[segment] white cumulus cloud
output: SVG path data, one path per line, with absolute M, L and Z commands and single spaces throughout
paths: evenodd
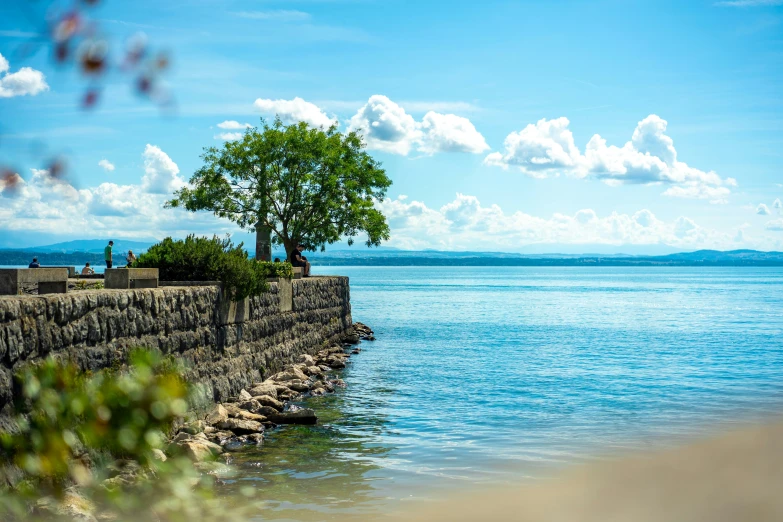
M 420 125 L 425 137 L 419 147 L 420 151 L 431 154 L 438 152 L 462 152 L 478 154 L 484 152 L 490 148 L 483 137 L 476 129 L 469 119 L 452 114 L 441 114 L 431 111 L 426 113 Z
M 105 159 L 101 159 L 98 163 L 98 165 L 106 171 L 111 172 L 115 170 L 115 165 L 110 162 L 109 160 Z
M 718 1 L 715 5 L 731 7 L 755 7 L 778 6 L 783 5 L 783 0 L 727 0 L 723 1 Z
M 17 71 L 12 73 L 8 72 L 10 68 L 8 61 L 0 53 L 0 87 L 0 98 L 7 98 L 27 95 L 34 96 L 49 89 L 43 73 L 29 67 L 23 67 Z
M 771 213 L 769 209 L 766 204 L 762 203 L 758 205 L 756 209 L 756 213 L 759 215 L 770 215 Z
M 591 209 L 582 209 L 577 212 L 574 216 L 574 218 L 577 222 L 581 224 L 586 224 L 598 220 L 597 214 Z
M 488 164 L 504 168 L 515 167 L 526 174 L 535 177 L 543 177 L 550 171 L 570 170 L 577 168 L 582 160 L 581 154 L 575 144 L 573 136 L 568 127 L 570 123 L 567 118 L 562 117 L 554 120 L 541 119 L 537 123 L 527 125 L 522 131 L 509 133 L 504 142 L 505 153 L 495 152 L 488 155 L 484 161 Z
M 552 174 L 564 174 L 579 178 L 594 178 L 614 186 L 624 184 L 662 184 L 671 186 L 662 194 L 674 197 L 705 199 L 715 203 L 725 203 L 731 191 L 728 187 L 737 186 L 734 178 L 722 178 L 713 171 L 703 171 L 680 161 L 672 139 L 666 133 L 667 121 L 653 114 L 638 122 L 630 140 L 622 146 L 610 145 L 598 133 L 590 139 L 582 153 L 576 145 L 569 127 L 570 121 L 564 117 L 551 120 L 543 119 L 534 124 L 529 124 L 522 131 L 510 133 L 504 141 L 504 152 L 494 152 L 485 157 L 485 163 L 507 169 L 513 168 L 531 177 L 546 177 Z
M 413 149 L 426 154 L 433 154 L 441 152 L 454 152 L 481 153 L 489 149 L 485 140 L 469 119 L 453 114 L 442 114 L 431 110 L 424 115 L 423 119 L 419 122 L 400 105 L 382 95 L 372 95 L 349 121 L 348 131 L 361 133 L 369 149 L 404 155 L 408 155 Z
M 633 220 L 642 227 L 651 227 L 658 221 L 654 214 L 650 211 L 646 209 L 641 210 L 636 212 L 633 216 Z
M 223 132 L 225 133 L 220 133 L 214 136 L 214 140 L 215 139 L 226 141 L 234 141 L 242 139 L 244 134 L 240 132 Z
M 776 231 L 783 231 L 783 219 L 775 219 L 777 220 L 772 220 L 766 223 L 765 227 L 767 230 Z
M 234 13 L 234 15 L 242 18 L 260 20 L 267 20 L 279 22 L 300 22 L 309 20 L 311 17 L 309 13 L 293 10 L 270 10 L 268 11 L 243 11 Z
M 218 128 L 226 130 L 243 130 L 247 128 L 251 128 L 253 126 L 248 123 L 241 123 L 237 121 L 231 120 L 227 120 L 217 124 Z
M 783 208 L 783 204 L 779 198 L 777 198 L 773 203 L 773 208 L 779 211 Z
M 103 183 L 91 190 L 92 196 L 88 206 L 90 214 L 97 216 L 135 216 L 140 210 L 147 207 L 150 196 L 140 189 L 138 185 L 120 185 L 113 183 Z
M 144 167 L 145 173 L 142 179 L 142 187 L 146 192 L 154 194 L 164 194 L 169 195 L 185 185 L 184 181 L 179 175 L 179 169 L 176 163 L 164 152 L 159 147 L 147 144 L 143 153 Z
M 673 186 L 661 193 L 666 196 L 693 199 L 705 199 L 714 204 L 724 204 L 728 203 L 728 197 L 732 191 L 726 187 L 717 187 L 696 183 L 690 183 L 683 185 L 679 185 Z
M 421 140 L 423 134 L 413 117 L 400 106 L 385 96 L 379 95 L 372 95 L 368 101 L 351 119 L 349 123 L 348 132 L 360 132 L 363 136 L 368 148 L 407 156 L 414 144 Z
M 297 97 L 291 100 L 280 99 L 276 100 L 259 98 L 254 103 L 254 107 L 263 114 L 274 117 L 278 116 L 284 123 L 289 124 L 302 121 L 314 127 L 322 127 L 327 128 L 337 123 L 336 118 L 330 118 L 326 113 L 313 103 L 308 102 L 301 98 Z

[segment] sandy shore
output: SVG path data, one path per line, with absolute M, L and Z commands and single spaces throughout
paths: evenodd
M 765 426 L 746 428 L 678 448 L 599 461 L 577 467 L 535 484 L 482 491 L 458 491 L 448 498 L 393 515 L 390 520 L 423 521 L 472 521 L 623 522 L 670 522 L 691 521 L 730 522 L 783 521 L 783 421 Z

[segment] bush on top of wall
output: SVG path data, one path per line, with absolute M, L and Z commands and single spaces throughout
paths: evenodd
M 151 247 L 133 264 L 132 268 L 159 268 L 159 279 L 170 281 L 220 281 L 226 290 L 232 293 L 234 299 L 238 300 L 265 292 L 268 288 L 267 277 L 290 277 L 293 273 L 289 263 L 277 263 L 259 262 L 250 258 L 241 243 L 235 246 L 228 237 L 223 239 L 216 236 L 209 238 L 190 235 L 185 240 L 174 240 L 170 237 Z

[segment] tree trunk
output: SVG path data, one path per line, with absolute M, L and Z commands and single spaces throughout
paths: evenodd
M 255 259 L 263 261 L 271 261 L 271 228 L 263 224 L 260 220 L 256 225 L 256 244 Z
M 291 253 L 296 247 L 296 241 L 290 240 L 292 239 L 282 238 L 283 244 L 286 251 L 286 261 L 290 261 L 291 257 Z

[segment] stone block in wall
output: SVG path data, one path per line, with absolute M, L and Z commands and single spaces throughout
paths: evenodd
M 293 310 L 298 311 L 313 309 L 331 308 L 338 306 L 349 306 L 349 282 L 347 277 L 339 277 L 335 276 L 325 277 L 316 276 L 300 280 L 293 280 Z
M 163 280 L 159 281 L 159 287 L 188 287 L 211 286 L 220 286 L 223 284 L 219 281 L 164 281 Z
M 250 297 L 237 301 L 227 296 L 225 292 L 221 292 L 218 308 L 218 326 L 222 326 L 232 324 L 243 323 L 250 314 Z
M 127 289 L 136 288 L 145 289 L 158 287 L 159 273 L 159 269 L 155 268 L 119 268 L 115 269 L 106 269 L 104 275 L 104 284 L 106 289 Z
M 59 281 L 55 282 L 38 282 L 38 294 L 40 295 L 44 294 L 63 293 L 67 293 L 68 287 L 67 281 Z
M 278 278 L 277 284 L 278 286 L 279 308 L 279 312 L 289 312 L 293 310 L 293 305 L 292 301 L 293 297 L 293 293 L 292 280 L 287 278 Z
M 78 275 L 75 266 L 48 266 L 45 268 L 66 268 L 68 271 L 68 277 L 71 278 L 76 278 Z
M 34 268 L 32 269 L 0 269 L 0 295 L 19 295 L 23 287 L 27 285 L 38 285 L 38 294 L 51 293 L 67 293 L 68 268 Z

